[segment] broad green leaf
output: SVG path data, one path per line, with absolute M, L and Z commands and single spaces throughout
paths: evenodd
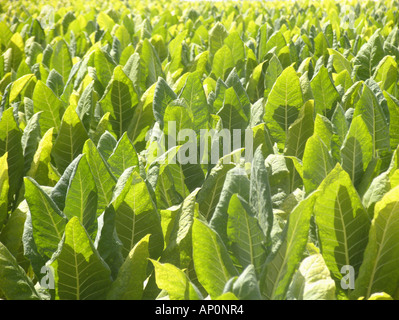
M 2 156 L 6 153 L 8 153 L 7 160 L 8 166 L 9 188 L 8 195 L 9 205 L 15 200 L 14 195 L 18 192 L 21 185 L 24 172 L 24 160 L 21 142 L 22 134 L 14 117 L 12 107 L 3 112 L 0 122 L 0 155 Z
M 59 254 L 48 265 L 54 270 L 55 290 L 56 299 L 67 300 L 99 300 L 104 299 L 107 291 L 111 283 L 110 271 L 108 267 L 98 254 L 89 236 L 77 217 L 73 217 L 65 227 L 65 234 Z
M 286 42 L 284 37 L 281 31 L 277 31 L 273 33 L 267 41 L 266 45 L 265 50 L 266 53 L 275 48 L 276 55 L 277 54 L 278 54 L 282 48 L 286 46 Z
M 194 219 L 192 235 L 193 247 L 193 256 L 194 264 L 198 279 L 201 284 L 212 298 L 216 298 L 222 294 L 226 282 L 233 276 L 237 275 L 237 272 L 233 264 L 223 243 L 218 234 L 203 222 L 197 219 Z
M 124 262 L 121 251 L 121 247 L 122 245 L 116 234 L 115 229 L 115 212 L 114 208 L 112 204 L 108 205 L 104 211 L 97 219 L 97 224 L 98 226 L 94 243 L 95 247 L 102 258 L 108 265 L 111 271 L 111 275 L 113 279 L 116 279 L 119 271 L 121 267 Z
M 232 87 L 237 95 L 238 98 L 241 106 L 246 116 L 249 117 L 250 114 L 251 104 L 249 97 L 236 71 L 236 68 L 233 68 L 233 69 L 228 76 L 225 83 L 228 88 Z
M 376 82 L 379 83 L 381 90 L 385 90 L 389 92 L 393 92 L 396 83 L 398 79 L 397 72 L 398 66 L 393 56 L 385 56 L 380 62 L 376 68 L 375 72 L 373 77 Z
M 108 205 L 112 199 L 112 195 L 116 182 L 115 178 L 110 171 L 110 169 L 94 144 L 91 140 L 87 140 L 83 148 L 83 151 L 86 155 L 89 166 L 94 178 L 97 187 L 98 197 L 97 214 L 101 213 Z
M 65 88 L 63 79 L 61 75 L 54 69 L 52 69 L 49 74 L 47 78 L 46 84 L 57 96 L 61 96 L 64 91 Z
M 8 213 L 8 201 L 9 181 L 8 164 L 7 162 L 8 154 L 7 152 L 2 156 L 0 158 L 0 231 L 3 226 L 3 223 L 6 221 Z
M 389 108 L 390 122 L 389 132 L 390 138 L 390 143 L 391 149 L 395 149 L 399 144 L 399 100 L 394 97 L 387 92 L 384 91 L 384 96 L 387 102 L 388 108 Z
M 101 84 L 102 90 L 106 88 L 111 80 L 115 66 L 115 62 L 112 59 L 107 52 L 97 48 L 90 56 L 88 63 L 88 65 L 95 68 L 97 78 Z M 103 92 L 97 92 L 102 96 Z
M 63 211 L 68 220 L 75 216 L 78 218 L 83 227 L 89 232 L 92 230 L 92 225 L 96 218 L 97 202 L 97 190 L 95 181 L 92 174 L 88 163 L 86 159 L 86 155 L 83 155 L 80 159 L 78 164 L 71 177 L 70 182 L 65 200 L 65 206 Z
M 154 92 L 156 84 L 154 84 L 148 88 L 146 92 L 142 95 L 141 100 L 136 109 L 134 114 L 133 119 L 127 131 L 130 140 L 134 143 L 135 147 L 137 143 L 143 143 L 146 137 L 147 133 L 152 126 L 155 121 L 153 111 L 153 105 Z
M 285 238 L 280 247 L 271 261 L 265 265 L 262 275 L 261 289 L 264 296 L 269 299 L 285 299 L 289 285 L 297 267 L 302 258 L 308 238 L 310 221 L 314 205 L 319 192 L 315 192 L 305 199 L 300 202 L 293 210 L 289 216 L 288 221 L 288 226 Z
M 340 97 L 328 73 L 327 69 L 323 65 L 317 73 L 313 78 L 310 83 L 312 90 L 314 99 L 315 107 L 315 113 L 319 113 L 325 116 L 329 116 L 334 108 L 336 103 Z
M 183 98 L 186 100 L 188 108 L 194 120 L 194 128 L 198 133 L 200 129 L 208 129 L 209 113 L 206 96 L 205 95 L 200 78 L 197 73 L 191 73 L 187 78 L 184 88 L 179 98 Z
M 31 262 L 24 256 L 23 238 L 23 234 L 25 229 L 25 223 L 29 209 L 26 200 L 23 200 L 19 205 L 10 215 L 8 219 L 6 224 L 0 233 L 0 242 L 5 245 L 10 252 L 15 258 L 20 266 L 22 266 L 26 270 Z
M 319 32 L 315 38 L 314 39 L 314 46 L 315 48 L 314 53 L 317 58 L 321 57 L 327 54 L 328 54 L 328 49 L 329 45 L 325 36 L 323 32 Z
M 344 70 L 335 76 L 333 74 L 334 84 L 336 88 L 340 86 L 344 89 L 344 93 L 345 92 L 353 85 L 353 82 L 349 72 L 346 70 Z
M 265 160 L 262 154 L 260 146 L 255 152 L 254 158 L 252 162 L 251 172 L 250 187 L 249 204 L 255 217 L 256 217 L 259 222 L 259 226 L 267 240 L 270 236 L 273 223 L 273 213 L 271 191 L 268 175 L 269 176 L 268 170 L 265 165 Z M 252 261 L 251 264 L 257 265 Z
M 105 131 L 101 136 L 98 142 L 97 147 L 97 148 L 99 152 L 102 156 L 104 160 L 108 160 L 111 155 L 113 152 L 118 142 L 115 138 L 109 131 Z
M 353 297 L 358 297 L 362 296 L 369 298 L 373 293 L 377 293 L 383 291 L 393 296 L 397 290 L 399 282 L 399 275 L 397 266 L 398 246 L 398 225 L 399 187 L 396 187 L 385 194 L 383 198 L 375 205 L 374 216 L 371 225 L 369 236 L 369 241 L 364 256 L 363 262 L 360 268 L 358 277 L 355 283 L 355 289 L 353 293 Z
M 168 45 L 169 53 L 169 54 L 171 58 L 170 64 L 168 65 L 167 72 L 173 74 L 180 71 L 184 66 L 183 57 L 184 38 L 185 40 L 188 30 L 182 30 L 184 31 L 178 33 L 175 38 L 170 41 Z
M 232 31 L 223 42 L 230 48 L 233 58 L 235 64 L 240 75 L 243 70 L 246 56 L 245 51 L 244 43 L 241 38 L 238 31 Z
M 120 66 L 115 68 L 111 81 L 107 87 L 103 97 L 100 102 L 104 112 L 110 112 L 110 120 L 109 120 L 115 134 L 120 138 L 128 128 L 132 120 L 136 105 L 138 104 L 138 97 L 131 81 L 125 74 Z
M 52 154 L 54 158 L 55 162 L 60 173 L 64 172 L 66 168 L 76 157 L 76 156 L 82 152 L 83 146 L 88 137 L 86 131 L 75 110 L 74 106 L 72 105 L 68 107 L 63 116 L 60 128 L 52 150 Z
M 288 67 L 279 76 L 270 93 L 265 108 L 265 113 L 264 118 L 265 122 L 269 128 L 272 136 L 277 143 L 280 149 L 283 149 L 288 132 L 289 127 L 296 119 L 299 113 L 300 108 L 303 104 L 301 88 L 298 75 L 296 73 L 293 67 Z
M 340 271 L 343 266 L 348 265 L 352 266 L 356 273 L 362 263 L 364 250 L 367 244 L 368 237 L 367 236 L 370 224 L 368 216 L 365 210 L 348 174 L 337 164 L 318 188 L 320 192 L 315 204 L 314 211 L 320 242 L 322 255 L 338 287 L 340 285 L 339 281 L 344 276 Z
M 36 151 L 30 168 L 28 172 L 27 171 L 27 176 L 34 178 L 40 185 L 53 185 L 57 182 L 59 178 L 55 172 L 53 167 L 51 164 L 51 151 L 53 147 L 53 136 L 54 128 L 50 128 L 43 136 L 39 143 Z
M 351 125 L 343 143 L 341 150 L 342 168 L 347 171 L 354 185 L 357 186 L 364 175 L 365 171 L 373 156 L 373 144 L 372 138 L 363 119 L 363 116 L 359 115 L 353 119 Z
M 261 295 L 254 265 L 249 265 L 240 275 L 240 276 L 232 278 L 226 285 L 224 291 L 225 291 L 224 295 L 231 294 L 241 300 L 261 300 Z
M 155 88 L 153 99 L 153 112 L 155 120 L 161 124 L 161 127 L 164 123 L 163 119 L 164 113 L 167 106 L 171 101 L 176 99 L 178 97 L 163 78 L 159 78 Z
M 216 113 L 222 119 L 223 129 L 228 129 L 231 136 L 234 134 L 234 129 L 241 129 L 241 133 L 246 127 L 248 122 L 248 118 L 244 112 L 237 95 L 233 87 L 226 89 L 222 108 Z
M 122 173 L 128 168 L 133 166 L 137 166 L 137 171 L 139 171 L 139 161 L 138 156 L 135 150 L 133 145 L 128 137 L 127 133 L 125 132 L 120 139 L 114 149 L 113 153 L 109 157 L 107 161 L 110 166 L 112 172 L 116 178 L 119 178 Z
M 381 36 L 377 30 L 372 37 L 362 46 L 354 59 L 353 65 L 354 65 L 353 71 L 356 76 L 357 80 L 365 80 L 373 76 L 375 68 L 382 59 L 384 55 L 383 45 Z
M 95 121 L 94 117 L 95 109 L 96 104 L 98 100 L 98 95 L 95 89 L 93 80 L 89 85 L 87 85 L 80 97 L 76 108 L 76 112 L 81 120 L 87 132 L 91 129 L 95 129 L 93 126 Z
M 226 177 L 228 171 L 233 168 L 233 164 L 223 164 L 223 161 L 219 160 L 217 166 L 213 167 L 209 174 L 205 180 L 198 194 L 199 212 L 209 221 L 212 216 L 220 197 L 220 196 Z
M 39 122 L 41 112 L 40 112 L 33 115 L 28 121 L 21 138 L 21 143 L 23 151 L 24 159 L 24 174 L 26 174 L 30 168 L 32 164 L 33 158 L 41 139 L 41 134 Z
M 269 93 L 276 81 L 278 77 L 279 77 L 283 70 L 281 63 L 278 58 L 274 53 L 269 61 L 264 77 L 264 81 L 265 93 Z
M 329 55 L 333 57 L 333 65 L 335 70 L 338 74 L 345 70 L 349 73 L 349 76 L 352 72 L 352 66 L 350 61 L 346 58 L 339 52 L 338 51 L 331 48 L 328 48 Z
M 253 265 L 258 273 L 266 257 L 265 242 L 265 236 L 259 224 L 258 219 L 252 216 L 252 212 L 248 209 L 248 203 L 245 204 L 247 208 L 245 208 L 237 194 L 233 194 L 230 200 L 228 210 L 227 235 L 229 239 L 231 249 L 243 268 L 245 268 L 250 265 Z
M 112 31 L 113 27 L 115 24 L 115 23 L 111 17 L 107 14 L 104 12 L 100 12 L 98 15 L 96 20 L 100 28 L 106 31 Z
M 228 243 L 228 239 L 226 230 L 227 226 L 228 216 L 228 206 L 230 202 L 232 195 L 236 193 L 241 196 L 244 200 L 249 201 L 250 185 L 250 181 L 245 171 L 242 170 L 244 168 L 236 167 L 227 172 L 223 187 L 220 193 L 219 200 L 215 208 L 214 212 L 210 221 L 211 228 L 215 230 L 219 235 L 223 239 L 224 243 Z
M 317 189 L 320 184 L 333 168 L 334 166 L 333 160 L 327 146 L 325 144 L 317 135 L 314 135 L 308 139 L 306 143 L 303 158 L 303 180 L 305 189 L 308 194 Z
M 107 300 L 138 300 L 142 298 L 143 290 L 143 285 L 146 278 L 146 272 L 149 254 L 148 251 L 149 235 L 147 235 L 137 243 L 133 249 L 132 249 L 118 272 L 118 276 L 112 284 L 110 289 L 107 294 Z
M 37 248 L 39 254 L 44 257 L 51 258 L 53 253 L 57 251 L 59 243 L 62 239 L 66 223 L 66 219 L 62 212 L 58 209 L 56 205 L 41 187 L 32 178 L 24 178 L 25 186 L 25 195 L 31 215 L 33 237 L 35 241 Z
M 179 204 L 188 192 L 184 182 L 184 174 L 180 165 L 175 163 L 173 164 L 169 159 L 174 160 L 180 147 L 181 146 L 179 146 L 172 148 L 154 160 L 149 167 L 147 173 L 147 179 L 151 185 L 155 192 L 158 208 L 165 209 L 175 205 Z
M 303 106 L 297 119 L 293 122 L 289 128 L 286 142 L 286 146 L 284 154 L 287 156 L 293 156 L 299 159 L 302 159 L 304 154 L 306 142 L 313 135 L 314 125 L 314 121 L 313 117 L 314 111 L 314 105 L 312 101 L 307 101 Z M 290 170 L 291 180 L 291 189 L 293 190 L 297 183 L 298 175 L 292 164 L 291 166 L 292 170 Z
M 187 275 L 181 270 L 175 266 L 171 264 L 167 263 L 163 264 L 158 262 L 154 260 L 151 260 L 154 266 L 157 286 L 161 289 L 166 291 L 168 295 L 171 300 L 201 300 L 202 296 L 200 292 L 196 287 L 189 279 Z M 174 281 L 170 281 L 173 277 Z
M 135 87 L 140 93 L 144 93 L 147 89 L 157 82 L 158 78 L 164 76 L 162 69 L 161 64 L 154 48 L 148 39 L 144 39 L 143 43 L 133 55 L 131 55 L 124 68 L 124 71 L 129 77 L 132 81 Z
M 360 99 L 356 104 L 354 113 L 353 118 L 359 115 L 361 115 L 369 131 L 372 138 L 372 147 L 373 157 L 377 156 L 377 151 L 381 150 L 388 150 L 390 145 L 389 138 L 389 127 L 383 110 L 376 97 L 369 87 L 365 85 Z
M 295 274 L 289 289 L 288 296 L 288 300 L 335 300 L 336 285 L 333 279 L 331 279 L 330 272 L 325 263 L 321 254 L 313 254 L 302 261 L 298 270 Z
M 42 135 L 44 135 L 48 129 L 54 127 L 54 131 L 58 132 L 61 122 L 61 117 L 64 110 L 63 105 L 61 101 L 50 88 L 45 85 L 41 80 L 38 80 L 37 84 L 36 84 L 32 99 L 33 99 L 34 113 L 42 111 L 42 113 L 39 121 Z
M 55 69 L 62 77 L 65 83 L 67 80 L 72 67 L 72 61 L 70 52 L 67 43 L 62 39 L 56 43 L 53 54 L 52 55 L 50 66 L 51 69 Z
M 223 45 L 215 54 L 213 60 L 212 69 L 212 73 L 216 79 L 220 78 L 224 81 L 226 77 L 231 71 L 235 66 L 234 58 L 230 49 L 227 45 Z
M 122 253 L 125 258 L 137 242 L 147 234 L 151 234 L 149 245 L 150 257 L 158 258 L 163 248 L 163 235 L 160 220 L 148 188 L 147 184 L 133 168 L 130 168 L 121 176 L 115 189 L 115 193 L 112 202 L 115 208 L 115 226 L 118 237 L 122 243 Z
M 18 264 L 15 258 L 0 241 L 0 292 L 2 292 L 8 300 L 40 300 L 40 297 L 36 291 L 34 285 L 32 281 L 27 275 L 23 269 Z
M 305 148 L 306 141 L 313 135 L 313 129 L 314 125 L 313 116 L 313 104 L 310 100 L 303 105 L 297 120 L 294 121 L 288 130 L 288 134 L 287 138 L 286 147 L 284 154 L 288 156 L 294 156 L 300 159 L 302 159 Z
M 35 79 L 35 76 L 32 74 L 27 74 L 23 76 L 14 81 L 11 87 L 10 95 L 9 98 L 9 102 L 11 103 L 18 98 L 18 97 L 32 79 Z
M 224 41 L 225 39 L 228 35 L 228 33 L 225 27 L 219 22 L 217 22 L 212 28 L 209 32 L 209 42 L 208 40 L 209 45 L 210 59 L 213 60 L 213 57 L 220 48 L 224 45 Z

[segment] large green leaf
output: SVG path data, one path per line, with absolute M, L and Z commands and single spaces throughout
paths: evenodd
M 373 156 L 373 151 L 372 138 L 363 119 L 363 116 L 359 115 L 353 119 L 351 125 L 343 143 L 341 150 L 342 165 L 343 169 L 347 171 L 352 180 L 354 185 L 358 185 L 367 167 Z
M 135 110 L 135 108 L 138 103 L 138 97 L 132 82 L 129 78 L 123 71 L 122 67 L 119 66 L 114 69 L 112 78 L 106 89 L 104 95 L 100 101 L 104 113 L 105 112 L 110 112 L 110 123 L 115 134 L 119 137 L 127 130 L 132 120 Z
M 149 245 L 150 256 L 156 258 L 160 255 L 163 249 L 163 235 L 160 220 L 156 208 L 149 191 L 147 184 L 141 177 L 133 167 L 125 171 L 118 181 L 112 202 L 115 208 L 115 226 L 117 234 L 122 243 L 122 253 L 125 258 L 137 242 L 147 234 L 151 234 Z
M 35 179 L 39 184 L 44 185 L 54 185 L 57 181 L 59 177 L 56 173 L 51 163 L 51 151 L 53 147 L 53 136 L 54 128 L 50 128 L 43 136 L 39 143 L 29 170 L 26 175 Z
M 303 159 L 303 176 L 304 186 L 307 193 L 311 193 L 312 191 L 316 190 L 319 185 L 332 169 L 334 165 L 332 157 L 329 152 L 328 148 L 325 144 L 317 135 L 314 135 L 307 140 L 304 152 Z
M 297 119 L 292 124 L 289 128 L 286 142 L 286 146 L 284 154 L 287 156 L 292 156 L 298 159 L 302 159 L 303 157 L 307 140 L 313 135 L 314 127 L 314 121 L 313 117 L 314 109 L 314 105 L 312 101 L 307 101 L 303 106 Z M 301 183 L 299 175 L 295 169 L 293 164 L 288 164 L 290 169 L 291 181 L 291 190 L 294 190 L 297 185 L 298 187 Z
M 279 148 L 283 149 L 288 132 L 289 126 L 295 121 L 298 116 L 300 108 L 303 104 L 302 93 L 298 75 L 293 67 L 287 67 L 277 79 L 268 97 L 265 109 L 264 119 L 270 130 L 272 136 L 278 144 Z
M 219 22 L 217 22 L 212 28 L 209 32 L 209 49 L 211 61 L 212 61 L 213 57 L 218 50 L 224 45 L 224 41 L 225 39 L 228 35 L 228 33 L 224 25 Z
M 368 237 L 367 237 L 370 224 L 368 216 L 354 187 L 348 174 L 337 164 L 319 187 L 320 193 L 315 204 L 314 211 L 320 242 L 322 255 L 338 287 L 343 276 L 340 271 L 343 266 L 352 266 L 356 273 L 362 263 L 364 250 L 367 244 Z
M 55 289 L 56 299 L 69 300 L 91 300 L 104 299 L 107 291 L 111 283 L 110 271 L 108 267 L 98 254 L 89 236 L 77 217 L 73 217 L 68 223 L 65 228 L 65 234 L 59 254 L 48 264 L 54 271 Z
M 118 272 L 118 276 L 112 284 L 107 296 L 107 300 L 138 300 L 142 298 L 144 282 L 146 278 L 146 271 L 149 255 L 148 251 L 149 235 L 147 235 L 137 243 L 133 249 L 132 249 Z
M 82 152 L 83 146 L 88 137 L 85 129 L 74 108 L 71 104 L 66 110 L 63 116 L 60 128 L 52 150 L 52 154 L 57 165 L 57 168 L 60 173 L 63 173 L 67 166 Z
M 365 80 L 369 78 L 373 75 L 375 68 L 384 56 L 383 44 L 379 31 L 376 31 L 372 37 L 363 45 L 357 54 L 355 58 L 353 63 L 354 67 L 353 71 L 359 80 Z
M 321 254 L 313 254 L 302 261 L 290 285 L 288 296 L 288 300 L 335 300 L 336 285 L 333 279 L 331 279 L 330 272 L 325 263 Z
M 91 140 L 87 140 L 83 148 L 83 153 L 86 153 L 87 160 L 96 183 L 98 194 L 98 199 L 97 214 L 101 213 L 108 205 L 112 198 L 113 188 L 115 187 L 116 181 L 115 177 L 112 174 L 107 164 L 92 141 Z
M 163 118 L 167 105 L 173 100 L 177 98 L 177 96 L 167 83 L 163 78 L 159 78 L 155 88 L 153 99 L 153 112 L 155 120 L 161 124 L 161 127 L 164 123 Z
M 125 131 L 115 147 L 114 151 L 109 157 L 107 161 L 109 164 L 112 172 L 116 178 L 119 178 L 122 173 L 128 168 L 133 166 L 137 166 L 137 171 L 139 171 L 139 159 L 134 147 L 131 142 L 126 132 Z
M 151 85 L 157 82 L 158 78 L 164 76 L 159 58 L 153 46 L 148 39 L 144 39 L 141 45 L 137 50 L 135 54 L 132 55 L 126 63 L 124 70 L 125 72 L 133 82 L 134 86 L 140 93 L 144 93 Z
M 63 78 L 64 82 L 68 81 L 67 80 L 72 67 L 72 61 L 70 52 L 67 43 L 62 39 L 56 43 L 52 56 L 51 60 L 50 67 L 51 68 L 55 69 Z
M 331 79 L 327 69 L 323 65 L 317 73 L 310 82 L 312 90 L 315 103 L 315 113 L 319 113 L 323 115 L 327 116 L 331 114 L 331 110 L 334 110 L 335 105 L 340 97 Z
M 224 182 L 226 178 L 227 172 L 233 168 L 233 164 L 224 164 L 223 159 L 214 167 L 213 167 L 203 184 L 199 192 L 198 197 L 199 209 L 201 214 L 208 220 L 210 220 L 216 207 L 220 197 L 221 192 L 223 188 Z
M 7 300 L 40 300 L 40 297 L 36 291 L 33 284 L 32 280 L 28 277 L 23 269 L 18 264 L 15 258 L 0 241 L 0 292 L 4 294 Z
M 266 264 L 262 274 L 262 279 L 261 286 L 263 295 L 268 299 L 284 299 L 286 295 L 291 280 L 298 265 L 302 258 L 303 254 L 308 238 L 310 222 L 311 216 L 313 212 L 313 208 L 319 192 L 315 192 L 305 199 L 300 202 L 291 213 L 288 220 L 288 226 L 284 240 L 273 259 Z
M 385 194 L 383 198 L 375 205 L 375 213 L 371 225 L 369 236 L 369 241 L 364 256 L 363 262 L 360 268 L 358 277 L 355 283 L 355 289 L 352 296 L 357 297 L 363 296 L 368 299 L 374 293 L 383 291 L 391 295 L 396 294 L 399 283 L 398 262 L 398 229 L 399 188 L 398 186 Z
M 9 181 L 8 166 L 7 162 L 8 154 L 7 151 L 0 159 L 0 212 L 0 231 L 3 226 L 3 223 L 6 221 L 8 213 L 8 201 Z
M 33 158 L 39 144 L 41 138 L 41 134 L 39 122 L 41 112 L 34 114 L 28 121 L 21 138 L 21 143 L 23 151 L 24 159 L 24 173 L 26 174 L 30 168 L 33 160 Z
M 194 219 L 192 235 L 193 247 L 193 254 L 194 264 L 198 279 L 201 284 L 212 298 L 215 298 L 219 296 L 223 293 L 224 286 L 229 279 L 238 274 L 229 256 L 226 248 L 217 233 L 203 222 L 197 219 Z
M 260 227 L 268 242 L 273 224 L 273 213 L 271 191 L 268 175 L 268 171 L 265 165 L 265 160 L 262 154 L 261 147 L 258 147 L 253 158 L 251 170 L 250 189 L 249 204 L 255 217 L 258 219 Z M 250 263 L 256 266 L 253 262 Z
M 249 209 L 248 203 L 242 203 L 243 200 L 238 197 L 237 194 L 233 194 L 230 200 L 228 211 L 227 233 L 230 243 L 230 247 L 235 257 L 238 259 L 243 269 L 249 265 L 253 265 L 258 273 L 266 257 L 266 250 L 265 237 L 263 231 L 260 226 L 257 218 L 254 217 Z
M 162 264 L 154 260 L 151 260 L 154 266 L 157 286 L 161 289 L 166 291 L 168 295 L 171 300 L 201 300 L 202 296 L 200 292 L 196 287 L 189 279 L 187 275 L 181 270 L 175 266 L 168 263 Z M 172 277 L 175 281 L 169 281 Z
M 356 103 L 355 110 L 353 116 L 354 117 L 361 115 L 363 119 L 366 124 L 372 138 L 373 154 L 374 158 L 376 156 L 378 151 L 381 150 L 382 151 L 389 150 L 390 145 L 389 136 L 389 131 L 388 120 L 387 120 L 383 110 L 375 95 L 369 87 L 365 84 L 360 100 Z
M 57 207 L 56 205 L 41 187 L 33 179 L 26 177 L 28 178 L 24 178 L 25 186 L 25 196 L 30 209 L 33 237 L 37 247 L 38 253 L 42 256 L 50 259 L 55 251 L 58 249 L 58 245 L 62 238 L 67 220 L 61 211 Z
M 198 133 L 200 129 L 208 129 L 209 113 L 205 92 L 202 87 L 202 84 L 199 75 L 196 73 L 191 73 L 187 78 L 185 85 L 179 97 L 185 99 L 187 103 L 188 108 L 194 120 L 194 128 Z
M 227 45 L 223 45 L 215 54 L 213 60 L 212 69 L 212 73 L 215 77 L 215 79 L 221 78 L 219 79 L 225 80 L 226 76 L 231 72 L 235 65 L 234 60 L 232 53 L 230 49 Z
M 39 79 L 34 90 L 33 96 L 34 112 L 36 113 L 42 111 L 42 113 L 39 121 L 42 135 L 50 128 L 54 127 L 55 132 L 58 132 L 61 123 L 61 119 L 64 109 L 63 104 L 52 90 L 47 86 Z
M 384 97 L 386 98 L 390 116 L 390 128 L 389 132 L 390 138 L 390 143 L 391 149 L 395 149 L 399 144 L 399 100 L 397 99 L 393 96 L 386 92 L 384 92 Z
M 7 158 L 8 168 L 8 182 L 9 186 L 8 195 L 8 203 L 10 204 L 15 200 L 15 195 L 18 191 L 21 185 L 24 172 L 24 161 L 21 140 L 22 134 L 14 117 L 12 107 L 3 112 L 0 122 L 0 155 L 2 156 L 6 153 L 8 154 Z
M 65 198 L 65 206 L 63 210 L 65 216 L 69 219 L 76 216 L 87 231 L 92 230 L 92 225 L 96 218 L 97 204 L 97 189 L 96 184 L 85 155 L 83 155 L 80 159 L 70 179 L 67 194 Z

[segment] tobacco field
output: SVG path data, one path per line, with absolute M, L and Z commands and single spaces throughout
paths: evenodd
M 399 1 L 219 1 L 74 1 L 0 1 L 0 299 L 9 300 L 352 300 L 399 299 Z M 211 161 L 212 146 L 221 147 L 215 161 Z M 201 131 L 214 133 L 201 145 Z M 242 143 L 237 149 L 233 138 Z

